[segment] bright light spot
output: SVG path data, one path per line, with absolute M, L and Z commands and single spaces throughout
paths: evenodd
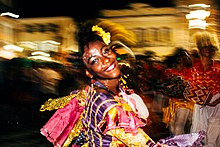
M 189 12 L 191 13 L 186 15 L 186 19 L 203 19 L 201 20 L 207 19 L 205 18 L 210 16 L 210 11 L 201 10 L 197 10 L 195 11 L 191 11 Z
M 191 4 L 193 5 L 189 5 L 189 7 L 201 7 L 206 8 L 210 7 L 210 5 L 202 4 Z
M 60 45 L 60 43 L 52 40 L 44 40 L 46 41 L 42 41 L 42 43 L 48 43 L 58 45 Z
M 36 49 L 37 48 L 37 44 L 29 41 L 24 41 L 19 43 L 21 44 L 19 45 L 24 46 L 32 49 Z
M 28 57 L 28 59 L 38 59 L 46 61 L 51 61 L 51 58 L 50 57 L 42 56 L 30 56 L 32 57 Z
M 14 14 L 10 12 L 5 12 L 0 14 L 2 15 L 0 16 L 9 16 L 15 18 L 19 18 L 19 15 Z
M 17 57 L 15 53 L 13 52 L 12 52 L 5 50 L 0 50 L 0 57 L 7 59 L 11 59 Z
M 6 45 L 2 47 L 6 50 L 11 50 L 21 52 L 25 49 L 15 45 Z
M 49 57 L 50 55 L 50 54 L 40 51 L 35 51 L 37 52 L 33 52 L 30 54 L 34 56 L 35 55 L 40 55 Z
M 204 29 L 206 28 L 207 24 L 205 20 L 189 20 L 189 29 L 197 28 Z
M 39 55 L 35 56 L 26 57 L 29 59 L 38 60 L 40 60 L 52 62 L 61 63 L 62 64 L 60 61 L 54 60 L 50 57 L 43 56 Z

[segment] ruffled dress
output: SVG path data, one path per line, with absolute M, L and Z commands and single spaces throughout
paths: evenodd
M 143 146 L 148 147 L 157 147 L 162 146 L 161 144 L 169 146 L 171 143 L 177 147 L 184 147 L 181 145 L 188 145 L 188 147 L 195 147 L 194 143 L 199 147 L 201 141 L 205 134 L 201 133 L 187 134 L 180 136 L 173 136 L 161 140 L 155 143 L 141 128 L 146 125 L 146 119 L 150 113 L 140 111 L 147 111 L 147 108 L 140 108 L 141 102 L 140 97 L 133 93 L 127 94 L 125 89 L 120 88 L 121 91 L 119 95 L 113 95 L 109 93 L 104 93 L 97 91 L 97 86 L 100 88 L 107 88 L 97 81 L 94 84 L 82 90 L 71 93 L 70 96 L 56 99 L 50 99 L 41 106 L 41 111 L 58 109 L 48 121 L 40 130 L 42 135 L 43 135 L 56 147 L 65 147 L 70 146 L 74 147 L 78 146 L 91 147 L 123 147 L 130 146 L 139 147 Z M 143 107 L 147 106 L 142 105 Z

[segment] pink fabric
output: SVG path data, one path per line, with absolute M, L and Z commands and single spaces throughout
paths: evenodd
M 48 121 L 40 130 L 42 135 L 44 135 L 47 139 L 49 141 L 53 143 L 54 145 L 54 147 L 61 147 L 64 142 L 72 129 L 79 118 L 84 108 L 85 107 L 80 106 L 77 99 L 74 98 L 63 108 L 58 109 Z
M 113 118 L 111 118 L 108 114 L 107 117 L 107 121 L 106 128 L 103 133 L 105 134 L 108 130 L 119 128 L 124 128 L 125 132 L 129 132 L 135 134 L 138 132 L 138 128 L 141 127 L 145 126 L 146 124 L 132 112 L 130 111 L 126 111 L 121 108 L 122 107 L 117 107 L 117 116 L 116 116 Z

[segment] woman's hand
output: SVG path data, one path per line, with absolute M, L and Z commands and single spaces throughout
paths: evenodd
M 219 98 L 215 100 L 212 102 L 205 103 L 207 104 L 206 105 L 214 107 L 215 106 L 219 104 L 220 102 L 220 96 Z

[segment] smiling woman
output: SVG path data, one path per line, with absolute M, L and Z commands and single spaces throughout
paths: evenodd
M 120 82 L 121 74 L 121 70 L 117 60 L 117 55 L 114 49 L 103 40 L 103 36 L 110 33 L 97 24 L 100 22 L 93 19 L 93 21 L 89 21 L 82 24 L 78 33 L 80 49 L 80 54 L 85 67 L 86 74 L 90 79 L 90 83 L 80 90 L 75 90 L 68 96 L 56 99 L 49 99 L 41 108 L 41 110 L 51 110 L 52 107 L 58 109 L 45 125 L 41 128 L 41 132 L 55 147 L 60 146 L 67 146 L 71 145 L 75 147 L 77 146 L 100 147 L 120 146 L 123 147 L 127 146 L 154 147 L 162 147 L 170 145 L 178 147 L 183 146 L 187 146 L 191 147 L 196 146 L 201 146 L 200 142 L 204 136 L 204 132 L 171 137 L 154 142 L 142 128 L 147 125 L 148 115 L 149 117 L 148 109 L 139 95 L 137 95 L 133 89 L 126 88 L 124 84 Z M 92 29 L 94 25 L 97 29 Z
M 114 50 L 107 45 L 103 40 L 103 37 L 110 32 L 105 31 L 100 27 L 93 24 L 87 23 L 80 26 L 82 27 L 79 33 L 79 41 L 82 59 L 86 68 L 85 70 L 86 74 L 91 80 L 91 84 L 87 86 L 84 90 L 80 91 L 85 93 L 83 99 L 79 100 L 79 97 L 73 96 L 68 104 L 61 109 L 58 110 L 55 114 L 41 130 L 41 133 L 56 146 L 73 142 L 72 143 L 75 145 L 87 144 L 89 146 L 106 146 L 117 145 L 125 146 L 140 145 L 147 146 L 146 143 L 154 143 L 141 128 L 146 125 L 145 123 L 149 113 L 142 113 L 136 105 L 142 104 L 146 111 L 148 110 L 139 96 L 132 91 L 125 89 L 119 80 L 121 75 L 120 68 L 117 59 L 117 55 Z M 67 124 L 66 128 L 70 128 L 61 133 L 59 130 L 58 136 L 56 133 L 59 128 L 59 124 Z M 62 134 L 75 133 L 80 131 L 81 133 L 71 139 Z M 62 113 L 66 113 L 61 116 L 68 116 L 68 119 L 63 119 L 57 116 Z M 59 121 L 56 131 L 54 129 L 53 123 Z M 75 119 L 68 115 L 68 113 L 73 114 Z M 67 108 L 71 105 L 74 109 Z M 92 29 L 94 25 L 97 29 Z M 74 125 L 82 127 L 77 128 Z M 65 133 L 69 130 L 72 132 Z M 72 131 L 69 129 L 73 127 Z M 49 103 L 52 103 L 50 99 Z M 77 125 L 79 121 L 80 125 Z M 46 103 L 43 107 L 47 105 Z

